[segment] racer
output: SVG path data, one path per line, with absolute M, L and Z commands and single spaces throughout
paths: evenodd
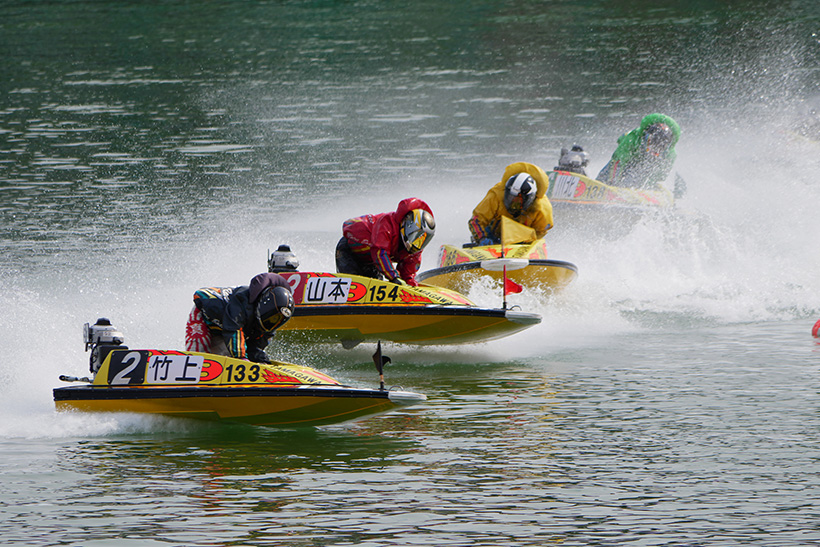
M 545 194 L 549 183 L 546 173 L 539 167 L 530 163 L 518 162 L 507 166 L 501 181 L 493 186 L 475 208 L 472 216 L 468 222 L 472 243 L 481 245 L 501 244 L 501 218 L 506 217 L 534 229 L 538 238 L 542 238 L 553 225 L 552 206 Z
M 206 287 L 198 289 L 193 295 L 194 303 L 186 328 L 186 350 L 223 355 L 263 363 L 270 363 L 265 350 L 276 330 L 291 318 L 295 308 L 291 289 L 287 281 L 278 273 L 261 273 L 252 278 L 249 285 L 230 288 Z
M 407 198 L 400 201 L 396 211 L 384 213 L 364 215 L 346 220 L 342 226 L 343 235 L 337 245 L 335 255 L 337 272 L 364 276 L 379 279 L 384 278 L 394 283 L 418 286 L 415 277 L 421 263 L 421 251 L 430 242 L 435 232 L 435 221 L 430 207 L 419 198 Z
M 641 121 L 639 127 L 618 138 L 618 145 L 610 160 L 598 175 L 597 179 L 601 182 L 614 186 L 650 189 L 656 188 L 668 178 L 676 157 L 675 146 L 680 137 L 681 131 L 677 122 L 667 115 L 655 113 L 645 116 Z M 675 184 L 683 184 L 682 178 Z

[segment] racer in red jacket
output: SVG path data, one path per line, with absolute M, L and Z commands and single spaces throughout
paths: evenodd
M 336 248 L 336 260 L 337 272 L 364 276 L 378 279 L 385 278 L 395 283 L 418 286 L 415 277 L 421 262 L 421 251 L 433 237 L 435 230 L 435 221 L 430 207 L 419 198 L 407 198 L 400 201 L 396 211 L 372 215 L 370 214 L 349 219 L 343 223 L 343 235 Z

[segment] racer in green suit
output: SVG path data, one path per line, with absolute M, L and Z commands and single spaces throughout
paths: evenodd
M 618 138 L 618 145 L 610 160 L 598 175 L 597 180 L 613 186 L 654 189 L 666 180 L 672 169 L 676 156 L 675 146 L 680 137 L 681 131 L 679 125 L 670 117 L 663 114 L 656 113 L 645 116 L 642 120 L 639 127 Z

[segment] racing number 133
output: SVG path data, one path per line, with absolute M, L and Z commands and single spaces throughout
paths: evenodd
M 257 363 L 247 367 L 243 364 L 235 365 L 231 364 L 226 367 L 227 379 L 228 382 L 242 382 L 246 380 L 250 382 L 255 382 L 259 380 L 260 376 L 260 367 Z

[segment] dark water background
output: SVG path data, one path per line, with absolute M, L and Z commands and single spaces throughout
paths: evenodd
M 820 542 L 817 347 L 809 332 L 820 315 L 819 251 L 820 137 L 812 110 L 820 88 L 820 6 L 815 2 L 487 2 L 0 2 L 0 304 L 0 535 L 6 545 L 32 545 L 805 545 Z M 514 303 L 545 316 L 542 325 L 503 341 L 458 348 L 391 347 L 388 381 L 429 395 L 426 405 L 348 425 L 301 432 L 210 426 L 143 417 L 55 414 L 51 394 L 59 374 L 84 374 L 81 324 L 109 315 L 132 345 L 179 346 L 192 291 L 203 285 L 239 285 L 264 268 L 267 250 L 288 241 L 308 269 L 333 269 L 332 251 L 344 218 L 389 209 L 411 194 L 430 202 L 439 225 L 434 245 L 465 240 L 468 213 L 512 161 L 532 161 L 549 170 L 563 147 L 578 141 L 592 154 L 592 173 L 604 165 L 618 136 L 654 110 L 672 115 L 684 128 L 676 167 L 690 187 L 677 215 L 644 218 L 628 230 L 557 221 L 548 243 L 553 258 L 574 262 L 581 275 L 569 290 L 552 298 L 527 290 Z M 353 385 L 375 385 L 369 348 L 276 348 L 280 356 L 319 368 Z M 480 285 L 469 295 L 482 305 L 499 305 L 495 291 Z

